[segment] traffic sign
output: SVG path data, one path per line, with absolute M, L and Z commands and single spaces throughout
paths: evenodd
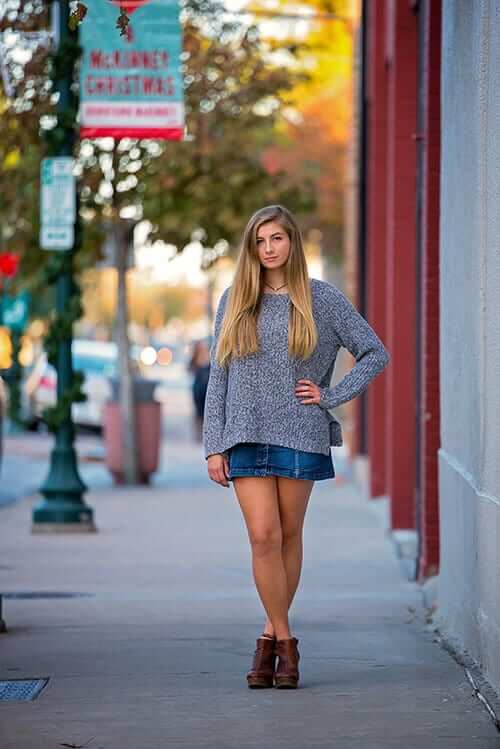
M 75 179 L 73 175 L 74 161 L 71 157 L 44 158 L 41 163 L 41 224 L 55 226 L 74 224 L 76 216 L 76 194 Z
M 67 250 L 72 249 L 74 242 L 74 225 L 76 218 L 76 182 L 73 174 L 74 164 L 74 159 L 70 157 L 44 158 L 41 163 L 40 218 L 40 240 L 42 249 L 51 250 Z

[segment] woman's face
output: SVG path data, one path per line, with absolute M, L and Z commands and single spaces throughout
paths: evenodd
M 274 221 L 270 221 L 263 224 L 258 228 L 256 242 L 258 256 L 261 263 L 265 269 L 279 268 L 286 263 L 290 250 L 290 240 L 288 234 L 278 222 Z

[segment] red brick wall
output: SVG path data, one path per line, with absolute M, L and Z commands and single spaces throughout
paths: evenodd
M 386 291 L 387 344 L 391 355 L 391 362 L 387 370 L 387 429 L 386 474 L 387 489 L 391 499 L 391 523 L 393 529 L 413 529 L 416 523 L 414 494 L 416 473 L 415 456 L 416 438 L 415 421 L 416 351 L 416 149 L 415 140 L 417 92 L 417 17 L 407 2 L 387 0 L 387 46 L 388 54 L 387 176 Z
M 387 344 L 386 317 L 386 219 L 387 145 L 387 83 L 385 45 L 386 8 L 384 2 L 367 4 L 368 42 L 367 94 L 368 103 L 367 122 L 368 135 L 367 200 L 367 318 L 382 340 Z M 374 497 L 386 494 L 386 469 L 387 429 L 386 415 L 387 397 L 387 370 L 372 382 L 368 391 L 368 449 L 370 460 L 370 496 Z
M 391 365 L 372 385 L 368 394 L 368 433 L 370 468 L 370 496 L 388 494 L 391 502 L 391 524 L 393 529 L 419 529 L 418 576 L 421 580 L 437 572 L 439 565 L 438 451 L 440 443 L 439 403 L 439 225 L 441 1 L 423 0 L 418 4 L 422 35 L 420 49 L 418 39 L 419 18 L 414 11 L 417 6 L 406 0 L 386 0 L 367 4 L 368 59 L 367 272 L 368 318 L 391 351 Z M 421 206 L 420 227 L 417 227 L 417 138 L 422 145 Z M 422 78 L 420 91 L 423 120 L 422 132 L 417 134 L 418 75 L 419 53 Z M 417 362 L 417 324 L 419 330 L 421 357 Z M 420 233 L 420 254 L 415 244 Z M 421 389 L 416 399 L 417 381 Z
M 419 514 L 420 542 L 418 566 L 418 577 L 422 580 L 438 571 L 439 559 L 438 459 L 437 454 L 440 444 L 439 369 L 439 224 L 440 200 L 440 79 L 441 57 L 441 0 L 426 0 L 423 4 L 425 41 L 424 50 L 424 145 L 422 222 L 423 245 L 421 275 L 421 321 L 422 357 L 420 367 L 422 388 L 420 421 L 421 425 L 420 444 L 420 491 Z

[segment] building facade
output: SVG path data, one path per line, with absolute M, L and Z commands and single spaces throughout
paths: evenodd
M 360 94 L 365 108 L 364 125 L 365 157 L 360 166 L 366 186 L 359 210 L 367 228 L 359 249 L 363 278 L 358 281 L 364 290 L 366 315 L 391 351 L 391 367 L 375 382 L 367 396 L 366 449 L 370 462 L 369 495 L 389 497 L 391 531 L 400 553 L 406 556 L 411 576 L 424 580 L 438 572 L 439 563 L 438 460 L 440 421 L 439 394 L 439 238 L 441 2 L 399 0 L 365 1 L 363 9 L 364 41 L 362 55 L 366 73 Z M 378 438 L 382 427 L 384 439 Z
M 500 299 L 500 102 L 497 93 L 500 83 L 500 0 L 482 0 L 472 3 L 447 1 L 443 3 L 442 68 L 441 207 L 441 389 L 442 423 L 439 456 L 439 483 L 441 534 L 441 559 L 438 590 L 440 624 L 447 634 L 468 650 L 483 667 L 490 682 L 500 691 Z
M 365 75 L 359 77 L 364 116 L 359 118 L 360 140 L 361 227 L 359 246 L 358 285 L 367 317 L 391 351 L 391 365 L 366 393 L 366 418 L 360 426 L 365 435 L 358 442 L 369 463 L 368 496 L 388 498 L 393 538 L 412 554 L 414 578 L 422 583 L 433 577 L 437 582 L 437 623 L 442 632 L 460 650 L 467 650 L 483 669 L 488 680 L 500 691 L 500 418 L 500 208 L 500 100 L 496 93 L 500 80 L 500 0 L 365 0 L 363 7 L 364 42 L 361 49 Z M 384 439 L 377 438 L 383 424 Z

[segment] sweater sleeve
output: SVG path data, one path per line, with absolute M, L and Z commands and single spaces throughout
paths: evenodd
M 332 285 L 333 295 L 333 312 L 335 331 L 342 346 L 349 350 L 356 360 L 354 365 L 334 387 L 320 387 L 320 400 L 319 405 L 326 409 L 332 409 L 354 398 L 365 390 L 372 379 L 386 367 L 390 360 L 390 355 L 380 339 L 365 319 L 356 309 L 347 297 L 338 289 Z
M 203 423 L 203 436 L 205 459 L 213 454 L 222 453 L 222 440 L 225 423 L 225 408 L 228 372 L 227 367 L 220 366 L 216 360 L 215 354 L 224 315 L 225 308 L 229 287 L 222 293 L 216 313 L 213 338 L 210 351 L 210 370 L 205 399 Z

